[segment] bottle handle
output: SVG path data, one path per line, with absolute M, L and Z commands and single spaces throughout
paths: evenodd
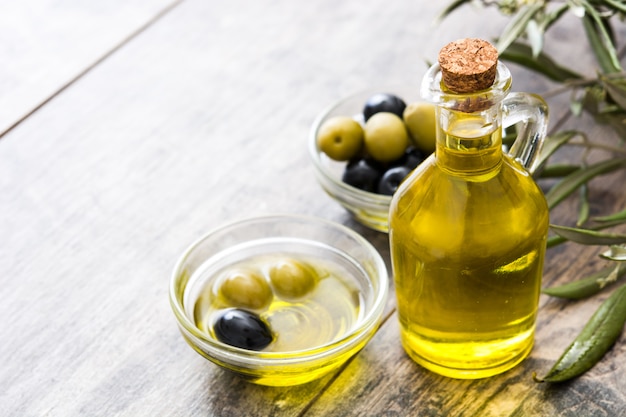
M 518 130 L 518 135 L 509 152 L 509 155 L 522 164 L 529 173 L 533 174 L 538 167 L 539 155 L 545 139 L 548 122 L 548 105 L 539 95 L 526 93 L 515 92 L 508 95 L 502 102 L 503 108 L 503 128 L 507 128 L 515 124 L 519 123 Z

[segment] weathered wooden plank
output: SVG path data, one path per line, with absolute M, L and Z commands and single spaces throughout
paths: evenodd
M 14 126 L 97 63 L 180 1 L 180 0 L 97 2 L 51 2 L 43 0 L 29 0 L 17 2 L 3 2 L 0 6 L 0 99 L 0 138 L 9 129 Z

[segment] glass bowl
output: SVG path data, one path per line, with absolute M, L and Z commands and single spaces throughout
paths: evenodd
M 362 110 L 368 98 L 377 93 L 390 93 L 402 98 L 407 104 L 422 101 L 419 95 L 419 85 L 414 86 L 395 86 L 368 89 L 348 96 L 334 103 L 325 110 L 315 119 L 309 132 L 308 143 L 308 149 L 315 168 L 316 178 L 326 193 L 351 213 L 356 220 L 368 227 L 383 232 L 388 232 L 388 213 L 391 200 L 391 196 L 367 192 L 347 184 L 341 179 L 346 163 L 332 160 L 319 149 L 316 140 L 320 126 L 328 119 L 335 116 L 351 116 L 360 123 L 364 124 Z
M 317 218 L 294 215 L 275 215 L 242 220 L 213 230 L 194 243 L 182 254 L 173 271 L 170 287 L 170 302 L 180 330 L 187 343 L 206 359 L 256 384 L 275 386 L 287 386 L 305 383 L 321 377 L 340 366 L 363 347 L 375 333 L 381 320 L 388 292 L 389 278 L 383 259 L 372 245 L 361 236 L 344 226 Z M 243 309 L 258 315 L 268 326 L 274 336 L 272 343 L 262 350 L 254 350 L 225 343 L 216 336 L 216 319 L 236 306 L 223 305 L 224 299 L 219 278 L 224 270 L 246 262 L 259 270 L 271 287 L 271 303 Z M 294 298 L 286 297 L 266 274 L 268 267 L 277 258 L 305 260 L 315 271 L 316 285 L 308 294 Z M 207 304 L 211 313 L 205 315 Z

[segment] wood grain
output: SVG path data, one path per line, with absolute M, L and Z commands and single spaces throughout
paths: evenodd
M 292 2 L 285 0 L 146 2 L 101 5 L 27 0 L 11 12 L 21 14 L 24 30 L 2 24 L 1 35 L 36 43 L 46 36 L 54 46 L 21 52 L 9 76 L 15 88 L 2 96 L 0 131 L 14 125 L 0 140 L 0 318 L 0 415 L 44 416 L 439 415 L 559 415 L 620 415 L 626 405 L 622 339 L 605 360 L 588 375 L 565 387 L 535 385 L 528 372 L 547 368 L 605 295 L 573 306 L 543 298 L 537 344 L 531 359 L 508 374 L 482 381 L 454 381 L 426 373 L 406 357 L 400 347 L 393 298 L 389 302 L 389 317 L 371 343 L 340 372 L 299 388 L 268 388 L 249 384 L 209 364 L 182 341 L 168 303 L 168 279 L 176 259 L 186 246 L 211 228 L 241 217 L 278 212 L 310 214 L 349 225 L 370 240 L 390 264 L 387 237 L 358 225 L 317 186 L 306 151 L 307 130 L 317 114 L 331 102 L 356 90 L 389 83 L 418 85 L 426 66 L 445 42 L 465 36 L 495 37 L 505 23 L 492 12 L 483 16 L 470 9 L 433 28 L 430 23 L 443 5 L 436 2 L 340 1 Z M 597 267 L 593 248 L 563 247 L 551 252 L 546 268 L 546 283 L 561 282 Z M 594 192 L 594 213 L 624 207 L 623 175 L 603 178 Z M 515 90 L 541 92 L 552 87 L 546 81 L 514 68 Z M 568 220 L 577 207 L 566 203 L 558 218 Z M 565 114 L 564 98 L 556 97 L 554 114 Z M 1 63 L 17 56 L 3 44 Z M 44 77 L 34 69 L 48 66 L 54 75 Z M 568 37 L 555 39 L 556 44 L 569 44 Z
M 144 1 L 140 0 L 112 2 L 51 2 L 43 0 L 30 0 L 19 2 L 5 2 L 0 5 L 0 56 L 2 60 L 0 73 L 0 137 L 90 69 L 156 20 L 180 1 L 174 0 Z

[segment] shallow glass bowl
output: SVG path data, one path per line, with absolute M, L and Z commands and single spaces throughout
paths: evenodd
M 336 369 L 361 349 L 375 333 L 382 317 L 388 292 L 389 280 L 384 261 L 374 247 L 360 235 L 345 226 L 318 218 L 295 215 L 273 215 L 242 220 L 218 228 L 210 232 L 186 249 L 176 264 L 171 278 L 170 293 L 170 302 L 180 330 L 187 343 L 206 359 L 256 384 L 275 386 L 285 386 L 305 383 L 321 377 Z M 211 279 L 211 272 L 252 256 L 273 254 L 305 255 L 333 265 L 341 270 L 353 291 L 352 295 L 358 299 L 358 313 L 352 324 L 334 339 L 321 344 L 308 346 L 292 351 L 258 351 L 232 346 L 222 342 L 198 326 L 194 311 L 196 302 L 206 289 L 206 282 Z

